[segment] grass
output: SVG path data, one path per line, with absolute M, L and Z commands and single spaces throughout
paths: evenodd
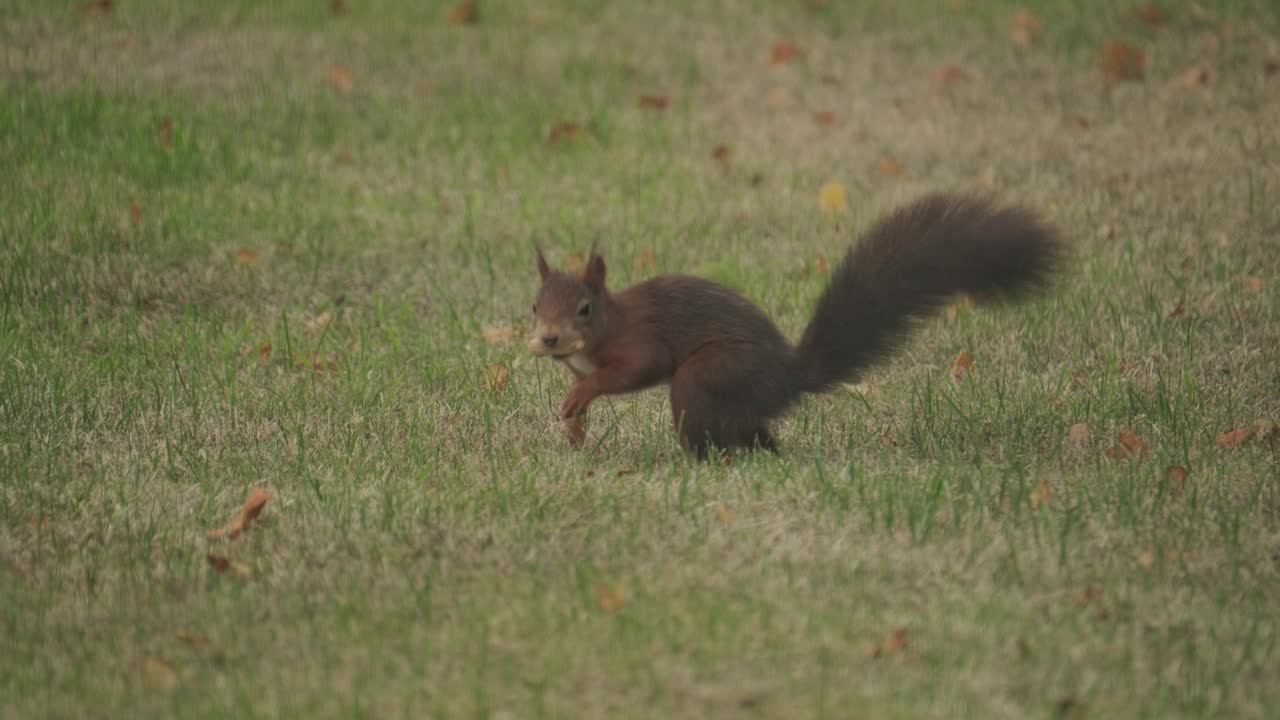
M 482 2 L 475 26 L 451 26 L 446 4 L 360 1 L 336 17 L 323 2 L 122 3 L 100 16 L 67 2 L 0 7 L 0 627 L 0 716 L 227 716 L 1272 717 L 1280 703 L 1276 647 L 1280 621 L 1280 478 L 1274 444 L 1219 448 L 1218 433 L 1280 419 L 1279 137 L 1275 6 L 1241 0 L 1200 12 L 1167 4 L 1166 23 L 1151 28 L 1108 2 L 1032 3 L 1045 31 L 1035 48 L 1018 49 L 1004 32 L 1014 4 L 718 3 L 706 5 Z M 618 287 L 660 271 L 699 272 L 742 289 L 796 336 L 823 282 L 817 257 L 836 258 L 871 218 L 927 190 L 980 188 L 1042 209 L 1074 244 L 1069 273 L 1042 299 L 1015 307 L 962 307 L 930 324 L 858 390 L 808 400 L 777 429 L 784 452 L 701 466 L 678 453 L 661 391 L 599 402 L 585 453 L 568 450 L 553 417 L 568 380 L 560 369 L 525 355 L 521 339 L 487 343 L 484 327 L 523 327 L 536 282 L 531 246 L 540 241 L 558 263 L 599 238 Z M 1119 38 L 1147 50 L 1145 82 L 1108 84 L 1095 65 L 1098 45 Z M 273 493 L 260 522 L 237 541 L 208 541 L 256 485 Z M 1140 463 L 1105 457 L 1121 428 L 1132 428 L 1149 449 Z M 832 217 L 818 210 L 818 188 L 833 179 L 848 188 L 849 211 Z M 770 67 L 769 48 L 784 39 L 804 49 L 796 62 Z M 928 79 L 943 64 L 961 65 L 968 79 L 935 90 Z M 1178 78 L 1198 64 L 1210 70 L 1206 88 L 1185 88 Z M 963 349 L 976 359 L 968 377 L 952 379 L 950 361 Z M 547 142 L 550 129 L 567 121 L 582 127 L 570 140 Z M 640 94 L 668 97 L 662 112 L 637 107 Z M 511 371 L 496 391 L 484 379 L 494 363 Z M 885 156 L 907 168 L 903 178 L 876 172 Z M 212 551 L 238 565 L 221 574 L 205 558 Z M 1184 487 L 1165 476 L 1175 463 L 1190 471 Z M 1092 429 L 1084 443 L 1067 439 L 1078 422 Z M 837 113 L 834 128 L 812 121 L 819 110 Z

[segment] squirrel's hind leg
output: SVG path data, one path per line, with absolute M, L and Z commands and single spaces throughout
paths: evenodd
M 673 421 L 683 447 L 704 460 L 713 446 L 729 451 L 739 448 L 776 450 L 776 444 L 768 429 L 766 420 L 755 416 L 732 392 L 716 392 L 725 389 L 713 383 L 718 369 L 713 355 L 705 354 L 687 362 L 677 370 L 670 384 Z

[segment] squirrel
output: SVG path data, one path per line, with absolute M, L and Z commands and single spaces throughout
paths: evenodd
M 661 275 L 615 293 L 606 288 L 606 264 L 594 245 L 580 274 L 551 269 L 540 248 L 535 248 L 541 287 L 533 306 L 534 329 L 527 348 L 535 355 L 552 357 L 570 368 L 576 380 L 559 408 L 571 445 L 578 447 L 584 439 L 582 420 L 589 406 L 598 396 L 631 393 L 668 382 L 674 425 L 684 448 L 705 459 L 710 449 L 777 449 L 768 424 L 783 414 L 804 394 L 823 394 L 843 382 L 853 382 L 865 369 L 890 354 L 918 320 L 938 311 L 950 297 L 961 294 L 1016 299 L 1048 284 L 1065 250 L 1056 231 L 1029 208 L 996 206 L 982 197 L 932 193 L 900 208 L 875 221 L 835 268 L 798 343 L 790 343 L 765 313 L 738 292 L 706 279 L 683 275 Z

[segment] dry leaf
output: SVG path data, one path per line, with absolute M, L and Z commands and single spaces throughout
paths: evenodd
M 715 503 L 713 507 L 717 517 L 717 519 L 721 524 L 726 526 L 731 525 L 735 522 L 736 517 L 734 513 L 721 503 Z
M 212 553 L 208 553 L 206 557 L 208 562 L 213 569 L 220 573 L 225 573 L 229 572 L 242 579 L 248 578 L 251 573 L 247 565 L 231 560 L 225 556 Z
M 176 688 L 178 681 L 178 675 L 171 662 L 164 658 L 152 656 L 145 656 L 140 666 L 143 676 L 148 685 L 161 689 L 170 690 Z
M 174 633 L 175 638 L 196 650 L 202 650 L 206 648 L 210 645 L 210 639 L 204 635 L 195 634 L 179 630 Z
M 549 130 L 547 136 L 547 142 L 550 143 L 573 140 L 579 135 L 582 129 L 581 126 L 573 122 L 560 122 L 553 125 Z
M 1140 438 L 1130 428 L 1125 428 L 1118 433 L 1116 443 L 1104 453 L 1109 458 L 1115 460 L 1127 460 L 1133 458 L 1143 459 L 1147 453 L 1147 448 Z
M 799 57 L 800 51 L 798 47 L 788 42 L 780 42 L 773 47 L 770 54 L 769 63 L 773 65 L 787 63 Z
M 349 94 L 354 89 L 354 82 L 351 70 L 345 66 L 336 64 L 330 66 L 327 73 L 327 79 L 330 85 L 345 94 Z
M 113 0 L 89 0 L 81 6 L 80 11 L 81 16 L 86 18 L 98 16 L 106 16 L 113 10 Z
M 1263 287 L 1263 281 L 1260 277 L 1254 276 L 1246 276 L 1242 281 L 1243 285 L 1249 290 L 1254 291 L 1260 291 Z
M 815 266 L 815 271 L 819 274 L 824 274 L 828 273 L 828 265 L 827 260 L 824 255 L 820 254 L 816 257 Z
M 662 111 L 668 106 L 668 100 L 665 96 L 651 95 L 641 95 L 638 99 L 638 106 L 643 109 L 648 109 Z
M 1069 427 L 1067 435 L 1069 442 L 1074 445 L 1085 445 L 1090 441 L 1091 435 L 1091 427 L 1086 423 L 1075 423 Z
M 906 628 L 897 628 L 888 634 L 882 642 L 872 647 L 869 654 L 873 658 L 879 658 L 883 656 L 901 651 L 906 645 Z
M 1185 468 L 1179 465 L 1170 465 L 1165 472 L 1165 480 L 1171 485 L 1175 492 L 1183 492 L 1189 478 L 1189 473 Z
M 486 342 L 490 345 L 499 345 L 513 338 L 516 334 L 516 328 L 507 326 L 502 327 L 494 326 L 484 326 L 482 329 L 483 336 Z
M 711 155 L 713 159 L 723 163 L 727 163 L 731 157 L 732 151 L 727 145 L 721 144 L 714 147 Z
M 598 607 L 609 614 L 619 610 L 625 601 L 625 594 L 622 587 L 613 583 L 602 581 L 597 581 L 593 588 Z
M 1028 9 L 1020 8 L 1013 15 L 1008 29 L 1009 35 L 1014 44 L 1023 48 L 1029 48 L 1037 42 L 1043 30 L 1040 20 Z
M 1147 2 L 1137 6 L 1133 10 L 1133 17 L 1149 26 L 1154 27 L 1163 23 L 1164 19 L 1164 14 L 1160 7 L 1154 2 Z
M 641 249 L 634 259 L 633 266 L 636 272 L 653 273 L 657 271 L 656 260 L 651 250 L 647 247 Z
M 476 0 L 463 0 L 451 9 L 449 17 L 450 23 L 457 26 L 470 25 L 477 23 L 478 19 Z
M 327 328 L 331 323 L 333 319 L 333 315 L 332 312 L 326 310 L 308 322 L 309 327 L 316 330 L 321 330 Z
M 508 368 L 502 364 L 491 364 L 485 368 L 484 377 L 486 387 L 491 391 L 495 392 L 501 390 L 507 382 L 510 372 Z
M 1107 79 L 1113 81 L 1120 81 L 1127 80 L 1138 81 L 1143 79 L 1145 74 L 1145 52 L 1141 49 L 1133 47 L 1121 42 L 1113 42 L 1104 43 L 1100 51 L 1100 61 L 1103 72 Z
M 823 127 L 834 127 L 840 124 L 841 120 L 839 115 L 830 111 L 820 111 L 814 113 L 813 118 L 815 123 Z
M 1274 446 L 1280 442 L 1280 426 L 1273 422 L 1266 420 L 1262 420 L 1256 426 L 1255 438 L 1260 442 L 1265 442 Z
M 892 157 L 886 157 L 881 159 L 878 165 L 878 171 L 881 176 L 886 177 L 904 177 L 907 173 L 905 167 Z
M 930 85 L 934 92 L 939 92 L 945 89 L 949 85 L 961 82 L 967 82 L 970 78 L 967 72 L 958 65 L 949 64 L 941 67 L 932 72 L 929 79 Z
M 342 150 L 337 154 L 336 159 L 339 165 L 350 167 L 354 164 L 354 158 L 351 152 L 347 150 Z
M 1042 506 L 1047 507 L 1050 501 L 1052 493 L 1049 485 L 1046 480 L 1041 480 L 1036 489 L 1030 494 L 1028 499 L 1030 505 L 1033 509 Z
M 259 364 L 265 364 L 269 362 L 272 352 L 272 345 L 269 343 L 265 343 L 260 345 L 257 351 Z
M 1180 83 L 1184 88 L 1191 89 L 1200 89 L 1205 87 L 1209 84 L 1210 75 L 1208 69 L 1202 66 L 1194 66 L 1185 71 L 1180 77 Z
M 616 477 L 624 477 L 635 473 L 635 468 L 628 466 L 623 466 L 618 469 L 615 473 Z
M 1175 308 L 1167 315 L 1168 319 L 1173 320 L 1179 319 L 1185 316 L 1185 298 L 1181 298 Z
M 248 248 L 240 248 L 235 255 L 235 264 L 243 266 L 255 266 L 259 264 L 261 259 L 259 254 L 255 250 Z
M 268 492 L 260 488 L 252 488 L 248 493 L 246 500 L 238 516 L 226 527 L 208 532 L 209 539 L 214 539 L 225 537 L 233 539 L 250 526 L 257 518 L 271 497 Z
M 820 208 L 825 211 L 831 213 L 843 212 L 847 209 L 847 205 L 845 191 L 843 184 L 838 181 L 829 181 L 821 187 L 818 199 Z
M 961 377 L 971 370 L 973 362 L 971 355 L 962 349 L 954 359 L 951 368 L 951 373 L 953 377 L 957 378 Z
M 1081 116 L 1073 116 L 1071 120 L 1071 125 L 1074 129 L 1082 131 L 1088 129 L 1090 125 L 1087 119 Z
M 1073 605 L 1079 608 L 1083 608 L 1095 603 L 1101 599 L 1103 595 L 1102 589 L 1094 586 L 1088 586 L 1082 593 L 1073 600 Z
M 340 16 L 346 14 L 349 10 L 345 1 L 346 0 L 331 0 L 329 8 L 331 16 Z
M 1254 428 L 1241 428 L 1236 430 L 1220 434 L 1216 438 L 1215 442 L 1218 447 L 1233 449 L 1238 448 L 1253 437 L 1255 432 Z
M 141 223 L 142 219 L 141 208 L 137 200 L 131 201 L 129 212 L 131 224 L 136 227 Z
M 163 117 L 160 121 L 157 127 L 157 141 L 163 149 L 167 151 L 172 150 L 174 142 L 173 121 L 168 117 Z

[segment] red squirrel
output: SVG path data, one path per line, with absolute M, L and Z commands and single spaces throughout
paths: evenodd
M 1046 284 L 1064 251 L 1056 231 L 1027 208 L 996 206 L 978 197 L 932 194 L 878 219 L 835 269 L 800 340 L 793 346 L 759 308 L 735 291 L 705 279 L 680 275 L 662 275 L 615 293 L 606 288 L 606 263 L 594 247 L 581 273 L 573 274 L 551 269 L 539 248 L 536 261 L 542 284 L 533 308 L 535 324 L 528 350 L 563 362 L 576 378 L 559 409 L 572 445 L 579 446 L 584 437 L 581 421 L 591 402 L 601 395 L 630 393 L 668 382 L 674 423 L 683 447 L 705 458 L 710 448 L 776 448 L 768 423 L 786 412 L 802 395 L 823 393 L 843 382 L 853 382 L 867 367 L 888 355 L 910 330 L 914 320 L 935 312 L 952 296 L 964 293 L 1015 298 Z

